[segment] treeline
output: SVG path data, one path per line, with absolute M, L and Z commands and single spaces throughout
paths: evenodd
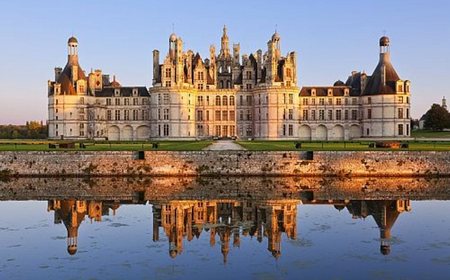
M 424 121 L 424 128 L 430 130 L 441 131 L 441 130 L 450 128 L 450 114 L 447 109 L 443 107 L 438 104 L 433 104 L 431 107 L 425 114 L 422 118 Z
M 43 122 L 33 121 L 27 121 L 25 125 L 0 125 L 0 139 L 46 139 L 48 134 L 47 131 L 47 125 L 43 124 Z

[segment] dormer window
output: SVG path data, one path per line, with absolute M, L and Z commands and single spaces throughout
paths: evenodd
M 120 90 L 119 89 L 115 89 L 114 92 L 115 96 L 119 96 L 120 94 Z
M 344 92 L 344 96 L 349 96 L 349 89 L 345 89 Z
M 330 96 L 334 95 L 333 94 L 332 90 L 330 89 L 327 90 L 327 95 Z
M 137 89 L 133 89 L 132 92 L 133 96 L 137 96 L 138 92 L 138 90 Z
M 316 90 L 314 89 L 311 90 L 311 95 L 314 96 L 316 96 Z

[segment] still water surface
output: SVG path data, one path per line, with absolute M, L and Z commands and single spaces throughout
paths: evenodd
M 20 187 L 9 195 L 4 195 L 0 204 L 0 279 L 122 279 L 126 278 L 149 279 L 227 279 L 239 277 L 243 279 L 298 279 L 302 278 L 351 279 L 448 279 L 450 275 L 450 203 L 445 196 L 433 195 L 424 200 L 413 200 L 418 197 L 406 191 L 396 191 L 378 200 L 373 193 L 364 199 L 364 190 L 323 195 L 323 190 L 276 192 L 278 184 L 270 191 L 255 195 L 240 191 L 236 184 L 222 185 L 220 194 L 207 194 L 203 188 L 191 190 L 188 196 L 177 193 L 153 195 L 141 194 L 128 195 L 136 190 L 127 185 L 127 194 L 123 189 L 104 195 L 96 194 L 95 187 L 81 195 L 58 196 L 49 189 L 47 198 L 45 190 Z

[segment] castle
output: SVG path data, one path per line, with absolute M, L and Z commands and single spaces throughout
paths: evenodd
M 190 50 L 183 52 L 183 40 L 173 33 L 169 38 L 169 51 L 161 63 L 159 50 L 153 50 L 153 85 L 149 88 L 142 86 L 122 86 L 115 78 L 111 79 L 100 70 L 94 70 L 86 76 L 78 61 L 78 40 L 72 36 L 68 41 L 68 60 L 65 68 L 55 68 L 55 80 L 48 83 L 49 138 L 128 140 L 167 139 L 199 139 L 213 137 L 230 137 L 274 140 L 278 139 L 317 140 L 347 140 L 365 137 L 378 137 L 398 138 L 410 136 L 410 82 L 399 77 L 390 60 L 390 40 L 385 35 L 379 40 L 380 52 L 379 62 L 371 76 L 361 72 L 352 72 L 346 82 L 338 81 L 331 86 L 308 86 L 298 87 L 297 56 L 293 51 L 284 56 L 281 52 L 281 38 L 276 31 L 267 43 L 267 51 L 258 50 L 250 55 L 240 55 L 240 44 L 233 44 L 231 52 L 226 26 L 224 27 L 218 55 L 215 46 L 210 46 L 209 58 L 202 59 L 200 55 Z

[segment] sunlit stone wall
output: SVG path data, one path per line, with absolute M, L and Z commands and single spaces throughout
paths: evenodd
M 30 175 L 51 176 L 72 175 L 76 176 L 93 175 L 103 176 L 114 175 L 173 175 L 178 176 L 195 175 L 266 175 L 277 176 L 292 175 L 315 176 L 411 176 L 450 175 L 450 153 L 444 152 L 315 152 L 312 160 L 307 160 L 304 152 L 262 152 L 240 151 L 198 151 L 180 152 L 148 151 L 144 153 L 146 159 L 139 159 L 137 152 L 0 152 L 0 175 Z

